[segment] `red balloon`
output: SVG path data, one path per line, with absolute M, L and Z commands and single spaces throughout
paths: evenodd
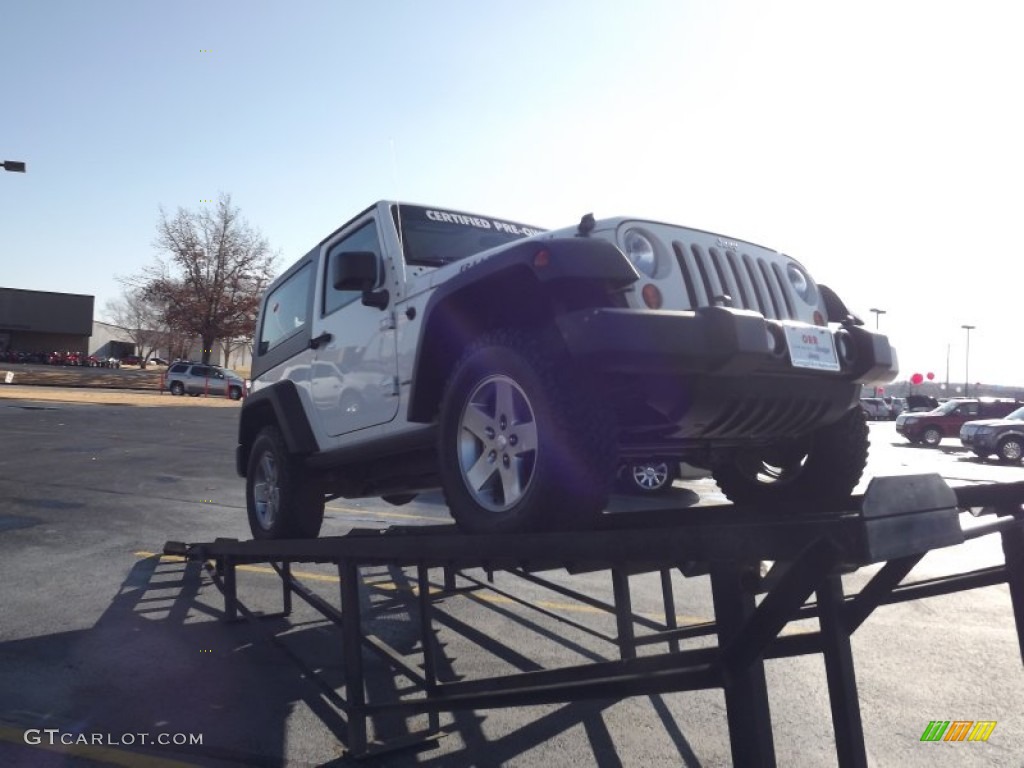
M 914 373 L 911 378 L 911 383 L 915 385 L 919 385 L 923 382 L 924 378 L 921 373 Z
M 926 375 L 927 379 L 930 381 L 934 379 L 934 373 L 929 371 Z
M 882 387 L 879 387 L 878 390 L 879 395 L 883 395 L 885 391 L 886 390 Z

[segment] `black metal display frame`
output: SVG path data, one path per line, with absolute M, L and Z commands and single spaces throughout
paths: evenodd
M 774 766 L 775 753 L 763 660 L 809 654 L 823 655 L 839 766 L 867 766 L 867 761 L 850 637 L 878 606 L 1004 583 L 1008 583 L 1020 650 L 1024 657 L 1024 482 L 951 489 L 937 474 L 875 478 L 863 497 L 852 497 L 850 513 L 814 516 L 786 510 L 754 510 L 727 505 L 606 515 L 597 529 L 587 532 L 468 536 L 447 525 L 355 530 L 343 536 L 311 540 L 186 543 L 168 542 L 163 553 L 205 563 L 225 598 L 225 619 L 257 618 L 238 598 L 237 566 L 270 562 L 282 580 L 283 614 L 291 613 L 293 595 L 302 599 L 341 629 L 345 696 L 321 682 L 347 719 L 347 749 L 356 757 L 416 744 L 440 734 L 440 713 L 718 688 L 724 690 L 733 762 L 737 766 Z M 469 680 L 439 681 L 433 622 L 435 602 L 467 589 L 494 588 L 467 571 L 505 572 L 603 609 L 615 616 L 618 659 Z M 414 665 L 364 627 L 367 610 L 359 590 L 362 569 L 383 565 L 415 569 L 421 665 Z M 927 552 L 993 533 L 1001 536 L 1004 564 L 936 579 L 902 583 Z M 709 573 L 715 620 L 678 627 L 671 574 L 674 569 Z M 363 649 L 374 651 L 414 689 L 387 701 L 367 701 Z M 631 610 L 630 575 L 660 573 L 665 621 L 638 616 Z M 340 580 L 340 609 L 312 591 L 291 574 L 294 563 L 332 563 Z M 612 605 L 538 575 L 556 568 L 572 574 L 607 570 L 612 577 Z M 425 715 L 428 728 L 383 742 L 368 742 L 368 723 L 375 717 Z M 845 595 L 842 574 L 870 564 L 884 564 L 858 593 Z M 815 617 L 820 627 L 816 632 L 779 636 L 788 622 Z M 717 637 L 717 646 L 681 650 L 680 641 L 704 635 Z M 964 509 L 996 519 L 964 530 L 960 518 Z M 437 589 L 430 579 L 430 569 L 442 569 Z M 665 650 L 642 654 L 638 650 L 656 644 Z M 765 560 L 775 564 L 766 575 L 758 569 Z

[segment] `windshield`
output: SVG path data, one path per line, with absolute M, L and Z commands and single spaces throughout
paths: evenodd
M 1024 407 L 1016 409 L 1005 417 L 1006 420 L 1013 420 L 1024 421 Z
M 542 229 L 499 219 L 451 211 L 402 204 L 393 206 L 392 212 L 399 235 L 402 241 L 405 259 L 408 264 L 434 266 L 459 260 L 488 249 L 543 232 Z
M 932 413 L 947 415 L 953 413 L 962 401 L 956 400 L 949 400 L 932 411 Z

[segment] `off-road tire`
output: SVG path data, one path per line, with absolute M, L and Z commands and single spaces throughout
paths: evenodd
M 1024 454 L 1024 439 L 1016 436 L 1009 436 L 1002 439 L 998 446 L 998 454 L 1000 461 L 1008 463 L 1020 463 Z
M 537 335 L 513 328 L 490 332 L 468 348 L 449 376 L 440 405 L 439 460 L 443 491 L 451 513 L 461 529 L 472 534 L 590 528 L 606 504 L 616 465 L 615 427 L 609 411 L 574 372 L 567 357 L 557 351 L 545 348 Z
M 323 520 L 325 497 L 320 486 L 301 465 L 298 459 L 289 453 L 279 430 L 273 426 L 267 426 L 260 431 L 250 450 L 246 476 L 246 506 L 251 531 L 254 539 L 314 538 L 318 536 Z
M 936 448 L 940 445 L 943 435 L 940 429 L 936 427 L 928 427 L 923 431 L 921 440 L 922 444 L 931 448 Z
M 858 407 L 850 410 L 837 422 L 821 428 L 808 437 L 805 443 L 784 446 L 791 457 L 777 477 L 765 475 L 765 458 L 780 452 L 782 448 L 740 451 L 713 468 L 713 476 L 723 493 L 736 504 L 765 507 L 774 511 L 784 508 L 798 513 L 815 513 L 843 510 L 849 507 L 849 497 L 859 481 L 867 462 L 869 442 L 869 431 L 862 410 Z M 802 454 L 804 461 L 797 460 Z

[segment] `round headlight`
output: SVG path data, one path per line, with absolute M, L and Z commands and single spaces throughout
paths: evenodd
M 657 260 L 654 246 L 650 239 L 639 231 L 634 229 L 626 232 L 624 238 L 624 249 L 627 257 L 637 270 L 648 277 L 653 277 L 657 267 Z
M 815 287 L 809 276 L 798 266 L 791 262 L 787 267 L 786 272 L 788 278 L 794 290 L 801 299 L 808 304 L 812 304 L 816 303 L 816 292 Z

